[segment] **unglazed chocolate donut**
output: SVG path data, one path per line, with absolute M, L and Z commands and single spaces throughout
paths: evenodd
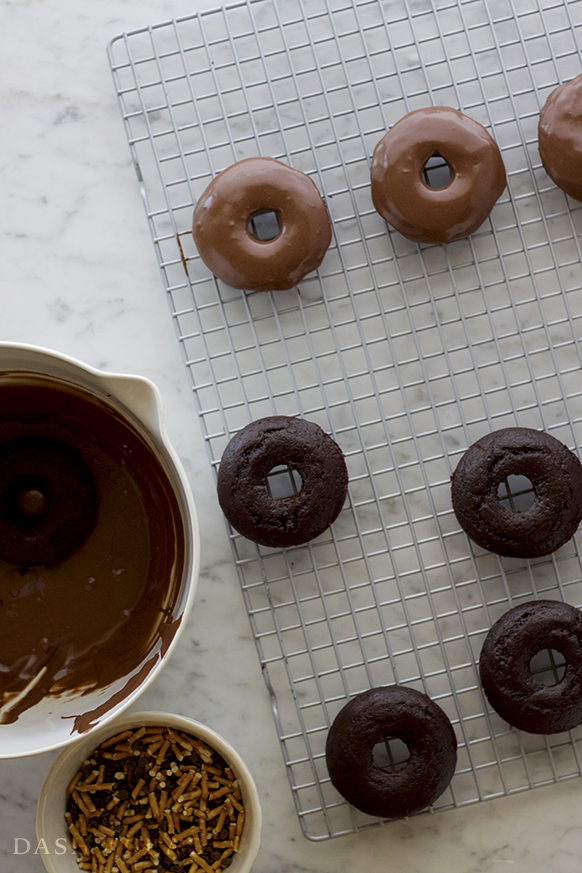
M 457 742 L 451 722 L 442 709 L 427 696 L 407 686 L 393 685 L 372 688 L 349 701 L 336 716 L 329 731 L 326 743 L 326 759 L 331 782 L 347 801 L 358 809 L 370 815 L 387 818 L 404 817 L 420 810 L 434 802 L 446 789 L 455 771 L 457 756 Z M 407 745 L 409 757 L 404 767 L 396 771 L 384 770 L 374 762 L 373 748 L 387 738 L 397 738 Z
M 469 536 L 482 547 L 503 556 L 522 558 L 534 558 L 550 554 L 562 546 L 574 535 L 582 518 L 582 466 L 577 457 L 561 442 L 547 433 L 526 428 L 506 428 L 487 434 L 471 446 L 462 457 L 452 477 L 452 505 L 458 521 Z M 513 512 L 503 506 L 498 497 L 498 485 L 510 475 L 520 475 L 530 479 L 534 492 L 533 504 L 525 511 Z
M 538 128 L 539 153 L 544 167 L 548 175 L 556 185 L 576 200 L 582 200 L 582 74 L 572 80 L 559 86 L 549 96 L 540 113 Z
M 0 445 L 0 558 L 21 567 L 42 565 L 52 566 L 71 554 L 84 540 L 93 522 L 96 504 L 96 496 L 91 472 L 77 451 L 61 441 L 37 436 L 25 436 L 6 441 Z
M 347 492 L 348 474 L 343 454 L 337 444 L 316 423 L 285 416 L 273 416 L 251 422 L 234 436 L 226 447 L 220 463 L 217 485 L 218 499 L 225 516 L 237 531 L 256 543 L 273 547 L 287 547 L 304 543 L 322 534 L 336 518 L 343 506 Z M 298 494 L 278 499 L 271 496 L 267 484 L 268 473 L 278 465 L 284 465 L 301 476 L 301 487 Z
M 193 237 L 202 260 L 219 279 L 233 288 L 255 291 L 284 290 L 292 288 L 320 265 L 331 241 L 331 225 L 325 204 L 315 184 L 309 176 L 272 158 L 257 157 L 242 160 L 223 170 L 208 186 L 196 204 L 193 220 Z M 276 213 L 280 231 L 274 239 L 263 242 L 249 231 L 249 222 L 254 216 L 264 212 Z
M 498 146 L 484 127 L 458 110 L 448 107 L 429 107 L 411 112 L 399 120 L 379 142 L 374 150 L 371 167 L 371 190 L 374 207 L 385 220 L 403 235 L 412 241 L 430 243 L 451 241 L 472 234 L 487 218 L 506 185 L 505 169 Z M 443 188 L 435 189 L 428 186 L 422 177 L 427 163 L 433 156 L 440 156 L 450 168 L 450 182 Z
M 480 656 L 479 667 L 482 686 L 491 705 L 506 722 L 522 730 L 537 734 L 547 734 L 569 730 L 582 723 L 582 613 L 577 609 L 562 602 L 545 600 L 525 603 L 510 609 L 493 625 L 486 638 Z M 537 681 L 530 667 L 531 658 L 545 650 L 555 650 L 563 656 L 566 662 L 565 673 L 555 685 L 545 685 Z

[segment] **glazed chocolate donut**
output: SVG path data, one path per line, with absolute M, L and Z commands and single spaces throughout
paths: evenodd
M 373 688 L 350 700 L 336 716 L 329 731 L 326 744 L 326 759 L 331 782 L 345 799 L 362 812 L 379 817 L 394 818 L 407 816 L 432 804 L 446 789 L 455 771 L 457 756 L 457 743 L 452 724 L 442 709 L 427 696 L 407 686 L 393 685 Z M 384 770 L 374 762 L 374 746 L 389 738 L 398 738 L 408 747 L 409 757 L 404 767 L 395 771 Z
M 286 547 L 304 543 L 320 535 L 336 518 L 343 506 L 347 492 L 348 475 L 344 457 L 338 445 L 316 423 L 285 416 L 271 416 L 252 422 L 234 436 L 225 449 L 219 467 L 217 489 L 219 502 L 227 519 L 238 532 L 254 542 L 270 547 Z M 279 499 L 272 497 L 267 486 L 267 476 L 278 465 L 286 465 L 301 476 L 300 493 Z
M 554 183 L 565 192 L 576 200 L 582 200 L 582 74 L 572 80 L 559 86 L 548 97 L 539 117 L 538 132 L 539 153 L 545 170 Z
M 320 265 L 331 241 L 331 225 L 325 204 L 315 184 L 309 176 L 272 158 L 258 157 L 239 161 L 221 172 L 208 186 L 196 204 L 194 212 L 192 233 L 201 258 L 208 268 L 226 284 L 234 288 L 255 291 L 284 290 L 292 288 Z M 272 211 L 277 217 L 280 232 L 274 239 L 262 241 L 250 232 L 249 223 L 253 216 Z
M 486 638 L 480 655 L 479 668 L 483 689 L 492 707 L 508 723 L 526 732 L 547 734 L 569 730 L 582 723 L 582 613 L 577 609 L 562 602 L 545 600 L 524 603 L 509 610 L 493 625 Z M 566 664 L 564 676 L 555 685 L 545 685 L 537 681 L 530 668 L 531 658 L 544 650 L 555 650 L 564 657 Z
M 506 185 L 506 173 L 498 146 L 484 127 L 459 111 L 449 107 L 430 107 L 411 112 L 399 120 L 379 142 L 374 150 L 371 167 L 371 190 L 374 207 L 385 220 L 403 235 L 412 241 L 430 243 L 451 241 L 471 234 L 485 221 Z M 427 163 L 434 156 L 440 156 L 449 167 L 451 178 L 445 187 L 437 189 L 429 187 L 422 177 Z
M 30 435 L 12 439 L 0 444 L 0 559 L 22 567 L 55 565 L 76 550 L 85 539 L 93 522 L 96 506 L 96 498 L 92 475 L 78 452 L 59 440 Z
M 452 476 L 452 501 L 454 512 L 463 529 L 477 544 L 499 555 L 520 558 L 534 558 L 550 554 L 562 546 L 574 535 L 582 518 L 582 466 L 577 457 L 562 442 L 544 432 L 518 427 L 499 430 L 482 437 L 465 452 Z M 534 497 L 532 505 L 524 512 L 512 512 L 501 504 L 498 497 L 498 485 L 511 474 L 527 477 L 533 485 Z

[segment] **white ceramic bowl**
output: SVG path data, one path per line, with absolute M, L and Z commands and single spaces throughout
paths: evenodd
M 223 737 L 209 728 L 191 719 L 173 714 L 153 712 L 127 714 L 106 725 L 96 729 L 88 736 L 65 749 L 52 765 L 41 792 L 38 803 L 36 829 L 38 843 L 48 851 L 40 851 L 47 873 L 79 873 L 76 856 L 70 842 L 65 816 L 67 787 L 83 762 L 100 743 L 127 729 L 136 729 L 142 726 L 167 726 L 184 732 L 200 739 L 218 752 L 230 766 L 240 785 L 245 813 L 245 822 L 238 852 L 234 854 L 227 873 L 249 873 L 259 850 L 262 816 L 258 794 L 254 781 L 247 767 L 238 754 Z
M 106 687 L 83 693 L 46 697 L 20 714 L 14 723 L 0 723 L 0 759 L 30 755 L 61 747 L 111 720 L 133 703 L 158 674 L 172 652 L 185 625 L 194 599 L 199 569 L 199 533 L 194 501 L 186 475 L 178 458 L 168 439 L 162 423 L 160 397 L 155 385 L 143 377 L 106 373 L 92 368 L 70 357 L 32 345 L 0 343 L 0 378 L 7 378 L 6 374 L 23 371 L 43 374 L 87 389 L 122 415 L 145 439 L 165 472 L 177 501 L 182 522 L 184 543 L 183 568 L 180 579 L 176 579 L 177 593 L 168 622 L 172 622 L 170 635 L 164 633 L 167 628 L 156 630 L 150 647 L 138 666 Z

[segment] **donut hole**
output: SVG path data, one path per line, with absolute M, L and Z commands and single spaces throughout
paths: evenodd
M 564 676 L 566 671 L 567 663 L 562 654 L 556 650 L 550 649 L 545 649 L 536 653 L 530 660 L 529 667 L 533 677 L 539 684 L 546 686 L 553 686 L 560 682 Z
M 299 473 L 285 464 L 273 467 L 269 472 L 267 476 L 267 488 L 270 496 L 274 499 L 284 499 L 299 494 L 302 487 L 302 480 Z
M 437 190 L 444 188 L 449 184 L 452 178 L 451 168 L 444 158 L 439 153 L 434 153 L 428 160 L 424 166 L 423 171 L 423 178 L 425 183 L 429 188 Z
M 252 215 L 249 220 L 247 226 L 249 234 L 254 238 L 263 242 L 268 242 L 278 237 L 281 231 L 278 214 L 271 210 L 260 210 Z
M 380 769 L 390 772 L 396 772 L 403 769 L 406 765 L 410 757 L 410 752 L 406 743 L 398 737 L 394 736 L 388 736 L 374 746 L 373 751 L 373 756 L 374 762 Z
M 535 497 L 535 493 L 533 485 L 530 479 L 525 476 L 516 474 L 512 474 L 499 483 L 497 494 L 500 503 L 508 510 L 515 513 L 528 511 L 534 503 Z

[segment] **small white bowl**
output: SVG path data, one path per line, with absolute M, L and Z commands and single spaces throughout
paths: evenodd
M 67 825 L 64 816 L 66 809 L 67 787 L 83 763 L 102 742 L 127 729 L 137 729 L 142 726 L 164 726 L 177 729 L 200 739 L 217 751 L 231 768 L 239 783 L 245 812 L 245 822 L 238 851 L 234 855 L 227 873 L 249 873 L 259 850 L 262 816 L 257 789 L 250 772 L 242 759 L 230 744 L 220 735 L 208 727 L 188 718 L 174 714 L 158 712 L 140 712 L 122 716 L 95 729 L 85 738 L 67 747 L 54 762 L 43 785 L 38 802 L 36 826 L 37 839 L 41 848 L 39 852 L 48 873 L 79 873 L 76 853 L 71 844 Z

